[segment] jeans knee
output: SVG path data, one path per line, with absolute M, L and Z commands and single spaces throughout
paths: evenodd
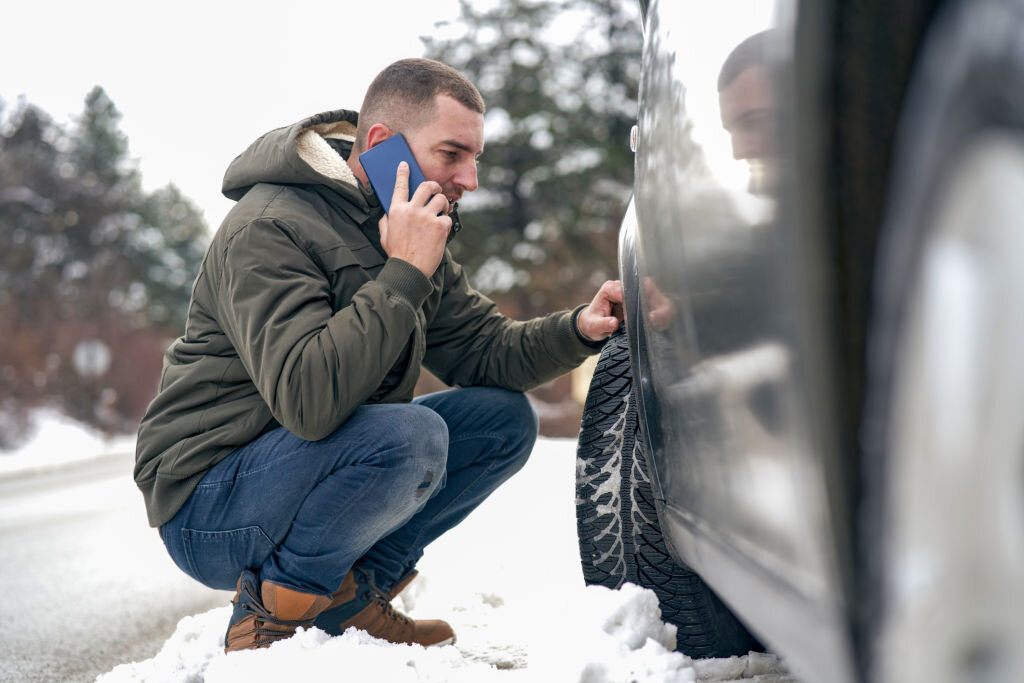
M 491 463 L 489 467 L 500 482 L 504 481 L 519 471 L 526 465 L 534 447 L 538 434 L 538 416 L 524 393 L 489 387 L 479 397 L 481 406 L 486 406 L 477 434 L 486 436 L 481 456 Z
M 410 445 L 412 456 L 425 467 L 439 473 L 445 470 L 448 452 L 449 437 L 447 425 L 442 417 L 432 410 L 425 407 L 411 404 L 403 407 L 402 414 L 403 423 L 395 428 L 400 431 L 402 441 Z
M 536 440 L 536 432 L 533 432 L 531 436 L 524 438 L 519 447 L 510 451 L 508 457 L 512 471 L 517 472 L 525 466 L 532 452 L 534 444 Z
M 537 414 L 525 394 L 516 392 L 511 402 L 512 406 L 511 411 L 514 419 L 523 426 L 524 442 L 528 442 L 528 444 L 531 448 L 535 442 L 539 431 L 539 419 Z
M 527 461 L 537 439 L 539 428 L 539 421 L 536 412 L 524 393 L 504 390 L 494 390 L 501 393 L 496 397 L 496 407 L 500 410 L 503 421 L 502 430 L 505 434 L 505 456 L 514 470 L 520 469 Z

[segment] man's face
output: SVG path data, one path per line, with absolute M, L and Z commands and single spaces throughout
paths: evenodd
M 410 147 L 426 179 L 438 182 L 449 201 L 449 212 L 452 204 L 460 199 L 465 192 L 471 192 L 477 188 L 477 158 L 482 153 L 484 144 L 483 138 L 484 116 L 464 106 L 450 96 L 437 95 L 437 114 L 434 119 L 415 131 L 405 135 Z
M 722 124 L 731 137 L 733 157 L 738 160 L 763 160 L 774 155 L 774 132 L 775 106 L 771 86 L 765 68 L 758 66 L 751 66 L 744 70 L 719 94 Z

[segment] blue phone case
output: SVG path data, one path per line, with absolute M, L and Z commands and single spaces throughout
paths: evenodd
M 359 156 L 359 161 L 367 175 L 374 190 L 385 211 L 389 214 L 391 201 L 393 196 L 397 170 L 399 162 L 406 161 L 409 165 L 409 197 L 425 179 L 403 135 L 395 134 Z

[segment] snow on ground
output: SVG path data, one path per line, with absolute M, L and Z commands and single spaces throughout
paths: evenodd
M 231 608 L 225 607 L 184 619 L 156 657 L 138 664 L 122 665 L 98 679 L 99 683 L 130 681 L 226 682 L 263 680 L 352 681 L 483 683 L 491 682 L 676 683 L 699 681 L 747 681 L 765 683 L 790 681 L 773 655 L 753 653 L 745 657 L 696 661 L 666 649 L 674 639 L 674 629 L 657 619 L 657 601 L 651 592 L 629 584 L 618 592 L 594 586 L 567 597 L 566 605 L 576 608 L 576 615 L 567 618 L 556 610 L 545 619 L 525 614 L 526 609 L 507 609 L 478 600 L 476 605 L 455 604 L 444 614 L 460 632 L 459 644 L 434 648 L 392 645 L 353 629 L 334 639 L 318 629 L 302 630 L 294 637 L 263 650 L 223 655 L 223 633 Z M 486 636 L 463 643 L 461 636 L 467 628 L 491 629 L 496 621 L 519 617 L 518 623 L 505 626 L 506 640 L 499 643 Z M 476 612 L 475 616 L 458 618 L 459 611 Z
M 73 462 L 83 461 L 105 454 L 135 451 L 135 436 L 124 436 L 108 438 L 53 410 L 45 409 L 32 414 L 33 436 L 25 444 L 14 450 L 7 452 L 0 451 L 0 475 L 7 473 L 49 468 Z
M 147 660 L 122 664 L 97 679 L 99 683 L 150 681 L 190 683 L 274 680 L 424 682 L 560 682 L 597 683 L 712 681 L 793 682 L 775 656 L 755 653 L 739 658 L 695 661 L 673 651 L 674 627 L 661 622 L 654 593 L 629 584 L 618 591 L 583 586 L 575 535 L 574 504 L 575 440 L 540 439 L 528 465 L 463 523 L 429 548 L 419 566 L 420 575 L 394 603 L 413 617 L 447 619 L 455 629 L 458 640 L 454 645 L 432 648 L 392 645 L 353 630 L 334 639 L 314 628 L 264 650 L 223 654 L 223 637 L 230 611 L 228 605 L 182 619 L 159 653 Z M 81 431 L 81 445 L 75 445 L 75 428 L 54 419 L 22 453 L 21 468 L 27 465 L 35 452 L 34 468 L 43 465 L 42 453 L 83 452 L 107 446 Z M 41 440 L 60 438 L 60 448 L 42 447 Z

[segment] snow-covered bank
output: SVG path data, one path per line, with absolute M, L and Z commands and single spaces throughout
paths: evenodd
M 502 644 L 486 638 L 439 648 L 391 645 L 353 629 L 335 639 L 316 629 L 301 631 L 294 637 L 264 650 L 222 655 L 223 631 L 231 610 L 227 606 L 183 620 L 157 656 L 144 662 L 121 666 L 97 680 L 101 683 L 128 681 L 219 682 L 275 680 L 480 683 L 495 681 L 607 683 L 679 683 L 697 681 L 748 681 L 766 683 L 789 681 L 773 655 L 752 653 L 740 658 L 695 661 L 665 648 L 674 640 L 673 628 L 657 619 L 657 601 L 652 592 L 630 585 L 617 592 L 595 586 L 567 596 L 567 604 L 577 609 L 573 621 L 536 618 Z M 457 628 L 492 629 L 492 621 L 510 619 L 516 610 L 501 611 L 501 606 L 481 602 L 465 610 L 477 616 L 461 619 Z
M 49 469 L 74 462 L 81 462 L 112 453 L 133 453 L 135 449 L 135 436 L 107 438 L 83 425 L 52 410 L 44 409 L 33 413 L 32 437 L 24 444 L 11 452 L 0 452 L 0 476 L 10 473 Z
M 103 682 L 144 681 L 342 680 L 361 681 L 506 681 L 604 683 L 638 681 L 673 683 L 683 681 L 790 681 L 772 655 L 755 655 L 727 660 L 694 661 L 671 650 L 675 629 L 660 622 L 654 593 L 630 585 L 619 591 L 583 586 L 575 535 L 574 504 L 575 441 L 566 439 L 540 439 L 528 465 L 457 528 L 429 548 L 419 567 L 420 575 L 396 601 L 396 606 L 413 616 L 445 618 L 454 626 L 459 640 L 454 646 L 427 649 L 387 644 L 354 631 L 332 639 L 314 628 L 266 650 L 223 655 L 222 641 L 230 610 L 227 606 L 183 619 L 158 655 L 146 661 L 124 664 L 98 679 Z

